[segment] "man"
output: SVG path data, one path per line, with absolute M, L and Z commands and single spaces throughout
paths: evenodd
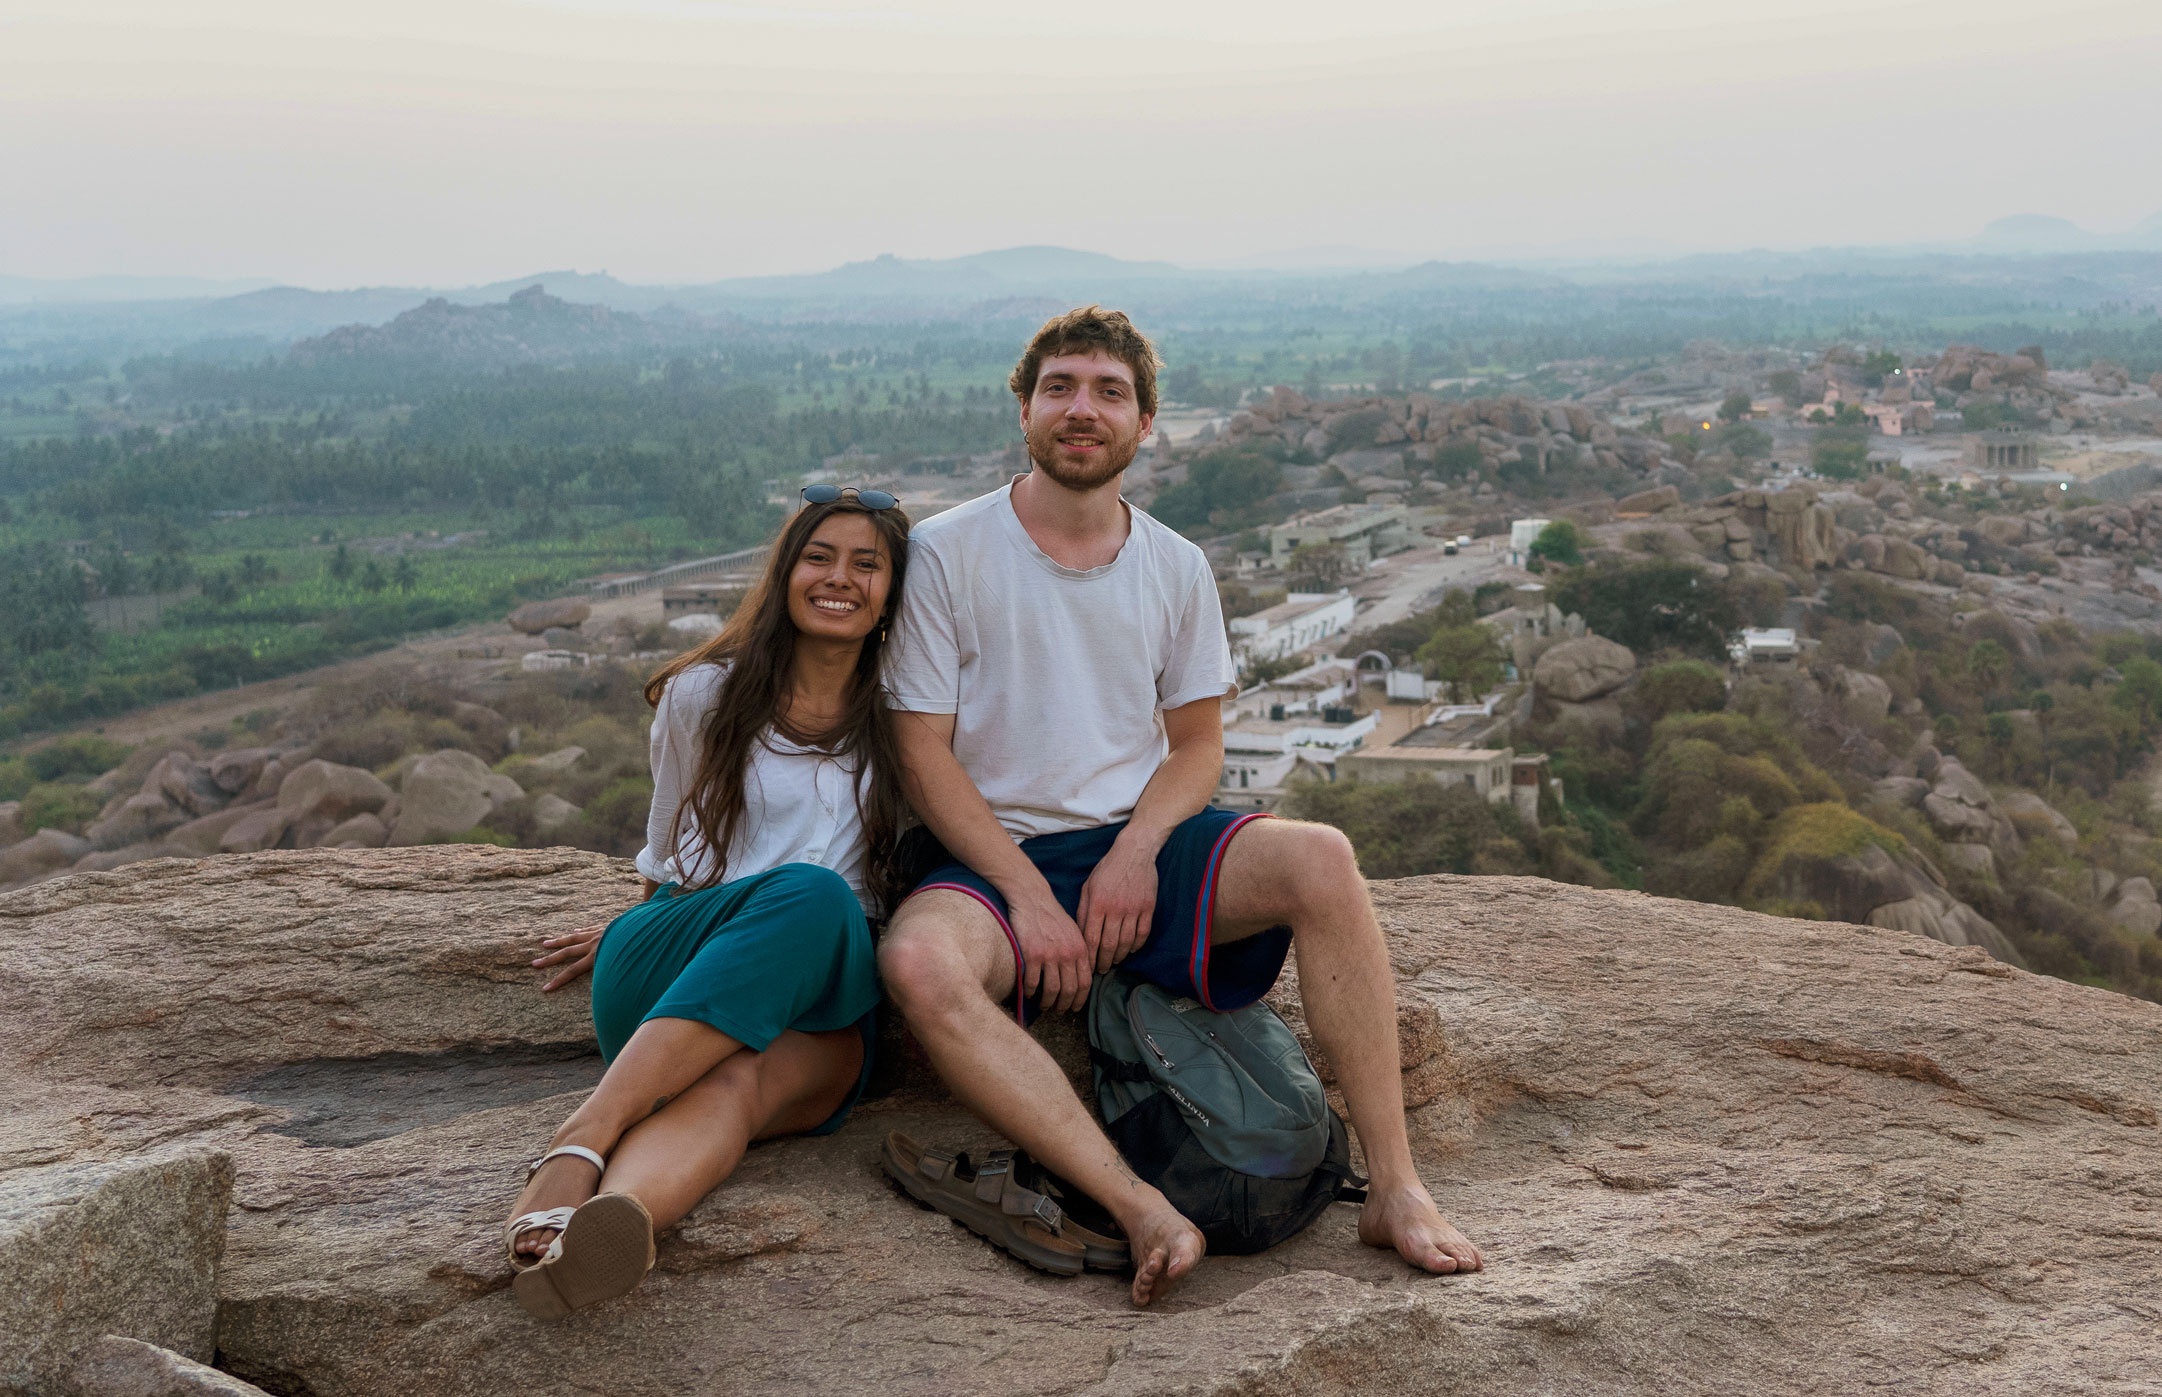
M 887 678 L 910 800 L 952 858 L 897 909 L 879 951 L 885 985 L 950 1088 L 985 1121 L 1102 1204 L 1126 1231 L 1134 1259 L 1133 1303 L 1144 1306 L 1193 1268 L 1205 1250 L 1200 1232 L 1127 1167 L 1055 1063 L 1023 1028 L 1031 995 L 1051 1010 L 1081 1007 L 1095 972 L 1117 964 L 1221 1010 L 1251 1002 L 1269 989 L 1294 944 L 1308 1023 L 1337 1073 L 1372 1178 L 1359 1235 L 1432 1272 L 1478 1269 L 1479 1251 L 1441 1217 L 1412 1164 L 1402 1104 L 1392 970 L 1350 846 L 1334 828 L 1209 809 L 1223 761 L 1220 700 L 1236 686 L 1212 573 L 1200 549 L 1121 500 L 1118 483 L 1153 424 L 1157 354 L 1124 315 L 1090 306 L 1053 319 L 1033 339 L 1011 378 L 1034 471 L 1004 488 L 917 525 Z

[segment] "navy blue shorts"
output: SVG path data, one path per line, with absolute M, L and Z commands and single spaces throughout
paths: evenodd
M 1209 940 L 1218 872 L 1232 836 L 1261 813 L 1242 814 L 1209 807 L 1177 825 L 1157 857 L 1158 890 L 1148 938 L 1119 966 L 1179 996 L 1196 999 L 1211 1010 L 1228 1011 L 1262 998 L 1279 976 L 1291 942 L 1291 929 L 1280 926 L 1214 949 Z M 1021 842 L 1019 848 L 1045 877 L 1054 895 L 1069 915 L 1077 916 L 1082 887 L 1126 825 L 1122 822 L 1097 828 L 1039 836 Z M 1016 1017 L 1024 1026 L 1037 1007 L 1021 998 L 1027 965 L 1008 919 L 1006 901 L 988 882 L 937 847 L 938 866 L 917 881 L 913 892 L 947 888 L 973 897 L 993 913 L 1011 945 L 1016 967 Z

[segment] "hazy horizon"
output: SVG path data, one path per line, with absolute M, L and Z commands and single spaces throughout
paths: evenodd
M 2039 29 L 2032 9 L 2002 0 L 1759 4 L 1744 16 L 1705 0 L 1535 0 L 1492 18 L 1463 5 L 1158 4 L 1113 0 L 1088 12 L 1018 12 L 987 0 L 924 0 L 882 9 L 706 3 L 702 0 L 441 0 L 289 7 L 258 0 L 199 0 L 182 17 L 146 0 L 13 0 L 0 15 L 0 275 L 38 279 L 145 276 L 264 280 L 316 287 L 481 285 L 542 269 L 575 268 L 651 285 L 818 271 L 885 253 L 927 259 L 1043 243 L 1198 268 L 1292 264 L 1300 249 L 1341 249 L 1347 262 L 1650 254 L 1953 242 L 2004 216 L 2039 212 L 2112 234 L 2162 210 L 2152 133 L 2162 129 L 2162 6 L 2070 0 Z

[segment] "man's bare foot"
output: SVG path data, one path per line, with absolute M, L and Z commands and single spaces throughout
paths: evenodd
M 1131 1292 L 1134 1305 L 1143 1308 L 1162 1296 L 1187 1275 L 1205 1254 L 1206 1244 L 1201 1232 L 1167 1203 L 1158 1211 L 1150 1213 L 1138 1226 L 1127 1228 L 1130 1250 L 1137 1264 Z
M 598 1172 L 590 1162 L 576 1156 L 559 1156 L 547 1162 L 531 1177 L 510 1214 L 514 1218 L 532 1212 L 567 1206 L 579 1206 L 594 1197 L 598 1189 Z M 538 1259 L 552 1243 L 560 1229 L 534 1228 L 518 1234 L 513 1247 L 520 1256 Z
M 1362 1243 L 1381 1248 L 1393 1248 L 1408 1262 L 1427 1271 L 1442 1274 L 1483 1269 L 1483 1260 L 1478 1249 L 1443 1217 L 1422 1184 L 1385 1191 L 1375 1189 L 1362 1209 L 1358 1231 Z

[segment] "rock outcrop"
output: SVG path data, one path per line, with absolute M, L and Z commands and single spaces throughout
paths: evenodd
M 1166 1305 L 1136 1314 L 1118 1277 L 1041 1277 L 901 1198 L 878 1176 L 877 1141 L 892 1127 L 960 1146 L 987 1143 L 981 1127 L 917 1078 L 864 1104 L 838 1135 L 757 1146 L 734 1178 L 662 1240 L 660 1267 L 639 1292 L 553 1329 L 538 1328 L 513 1305 L 496 1232 L 529 1157 L 597 1075 L 583 995 L 540 996 L 528 962 L 538 935 L 603 918 L 637 895 L 633 870 L 593 854 L 446 848 L 281 852 L 195 863 L 157 861 L 46 882 L 0 903 L 0 1047 L 16 1070 L 0 1082 L 0 1183 L 21 1190 L 61 1169 L 109 1168 L 175 1151 L 230 1155 L 235 1177 L 215 1309 L 217 1366 L 272 1392 L 313 1394 L 808 1393 L 1506 1393 L 2143 1392 L 2162 1363 L 2149 1297 L 2162 1283 L 2155 1224 L 2162 1009 L 1909 934 L 1509 878 L 1431 878 L 1373 885 L 1397 982 L 1414 1150 L 1442 1205 L 1487 1251 L 1486 1272 L 1430 1279 L 1357 1242 L 1349 1206 L 1264 1256 L 1210 1258 Z

